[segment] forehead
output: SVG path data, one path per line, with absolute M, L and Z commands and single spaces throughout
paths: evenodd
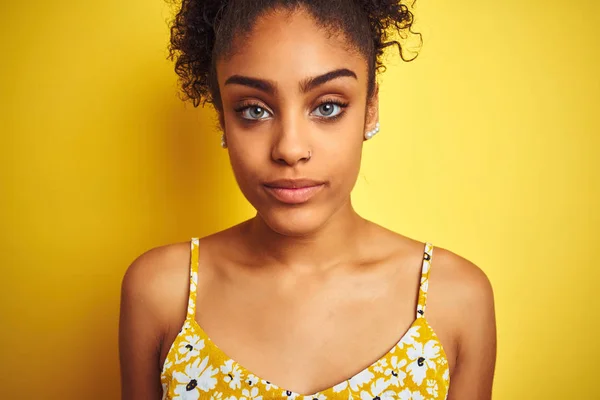
M 271 80 L 284 88 L 294 85 L 308 77 L 321 75 L 326 72 L 342 68 L 352 69 L 360 82 L 367 82 L 367 64 L 365 59 L 339 30 L 328 29 L 318 25 L 309 13 L 301 9 L 292 11 L 275 10 L 258 18 L 251 31 L 244 35 L 236 38 L 232 54 L 225 58 L 218 60 L 217 65 L 218 82 L 221 87 L 227 78 L 233 75 L 242 75 Z

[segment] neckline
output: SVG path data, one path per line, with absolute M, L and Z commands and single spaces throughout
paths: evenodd
M 301 396 L 305 398 L 318 396 L 330 392 L 340 385 L 346 383 L 349 387 L 352 379 L 364 373 L 368 372 L 380 362 L 390 356 L 398 346 L 405 344 L 412 330 L 420 325 L 431 332 L 431 336 L 435 338 L 440 349 L 440 356 L 448 360 L 444 347 L 424 315 L 427 292 L 427 286 L 431 259 L 431 255 L 434 246 L 430 242 L 425 242 L 424 255 L 421 267 L 421 277 L 419 286 L 416 316 L 408 328 L 401 337 L 387 352 L 364 368 L 360 371 L 341 381 L 331 386 L 318 391 L 312 394 L 303 394 L 283 388 L 274 383 L 259 376 L 231 357 L 217 345 L 200 325 L 195 318 L 195 298 L 191 298 L 196 291 L 195 287 L 196 281 L 193 273 L 197 273 L 198 261 L 198 238 L 192 238 L 191 245 L 190 297 L 188 307 L 188 314 L 181 330 L 171 345 L 164 360 L 161 372 L 161 379 L 165 375 L 167 362 L 170 354 L 174 349 L 179 338 L 185 334 L 185 326 L 194 327 L 201 338 L 208 341 L 223 358 L 230 361 L 235 365 L 246 375 L 252 375 L 259 380 L 269 383 L 273 388 L 284 391 L 290 396 L 297 397 Z
M 217 345 L 204 330 L 196 320 L 195 318 L 190 318 L 185 321 L 197 330 L 202 339 L 209 341 L 216 351 L 227 360 L 231 360 L 245 375 L 253 375 L 259 380 L 267 382 L 275 388 L 287 392 L 289 396 L 300 397 L 311 397 L 320 395 L 331 391 L 336 387 L 345 383 L 349 383 L 351 379 L 372 369 L 382 360 L 388 358 L 397 347 L 405 342 L 414 328 L 421 324 L 430 329 L 436 337 L 435 333 L 424 316 L 415 318 L 403 335 L 386 353 L 360 371 L 347 378 L 328 387 L 314 393 L 306 394 L 293 391 L 282 387 L 271 381 L 256 374 L 232 358 Z M 437 339 L 440 350 L 440 355 L 447 359 L 447 357 L 441 342 Z M 171 348 L 167 354 L 161 375 L 164 375 L 168 356 L 172 349 Z M 177 340 L 173 341 L 174 346 Z M 184 334 L 183 330 L 180 335 Z

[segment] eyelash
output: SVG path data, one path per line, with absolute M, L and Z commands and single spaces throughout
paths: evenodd
M 334 116 L 330 117 L 316 117 L 325 122 L 333 122 L 341 118 L 345 113 L 346 108 L 349 106 L 349 102 L 345 102 L 335 99 L 327 99 L 320 102 L 315 108 L 315 110 L 323 105 L 330 104 L 339 106 L 341 109 L 340 113 Z M 259 103 L 250 101 L 234 109 L 234 110 L 240 117 L 244 121 L 249 123 L 253 123 L 260 122 L 262 119 L 248 119 L 240 116 L 246 110 L 253 107 L 258 107 L 263 109 L 268 112 L 266 108 Z
M 346 110 L 346 109 L 349 105 L 349 103 L 334 99 L 328 99 L 330 100 L 325 100 L 321 102 L 320 103 L 315 109 L 320 107 L 326 104 L 331 104 L 336 105 L 341 108 L 340 113 L 334 116 L 330 117 L 317 117 L 325 122 L 333 122 L 339 119 L 345 114 Z

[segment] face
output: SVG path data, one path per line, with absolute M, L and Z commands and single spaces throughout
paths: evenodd
M 234 174 L 242 192 L 268 226 L 282 235 L 299 236 L 315 232 L 337 216 L 344 215 L 344 210 L 351 209 L 350 195 L 358 176 L 365 131 L 372 129 L 377 120 L 377 100 L 375 95 L 367 108 L 367 63 L 365 57 L 353 49 L 343 36 L 329 33 L 317 26 L 309 14 L 303 11 L 276 11 L 260 18 L 250 33 L 236 43 L 234 55 L 217 62 L 217 73 L 223 108 L 221 118 Z

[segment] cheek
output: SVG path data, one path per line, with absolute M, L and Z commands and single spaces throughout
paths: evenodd
M 260 191 L 260 183 L 265 180 L 265 176 L 268 175 L 268 164 L 265 165 L 264 149 L 260 149 L 253 146 L 245 146 L 235 142 L 234 146 L 230 146 L 229 151 L 229 157 L 232 170 L 238 186 L 245 198 L 256 208 L 262 208 L 261 204 L 265 201 Z
M 337 192 L 340 198 L 344 198 L 350 195 L 357 181 L 360 170 L 362 153 L 360 149 L 353 148 L 351 152 L 346 153 L 339 165 L 340 167 L 337 182 Z
M 331 174 L 334 180 L 347 182 L 349 180 L 355 180 L 360 168 L 362 153 L 362 133 L 355 128 L 357 127 L 353 127 L 347 134 L 340 136 L 339 140 L 331 141 L 324 144 L 322 150 L 323 153 L 318 161 L 321 168 Z
M 242 187 L 255 184 L 259 178 L 260 166 L 261 164 L 257 158 L 259 152 L 249 152 L 244 149 L 232 149 L 230 146 L 229 156 L 232 169 L 238 183 Z

